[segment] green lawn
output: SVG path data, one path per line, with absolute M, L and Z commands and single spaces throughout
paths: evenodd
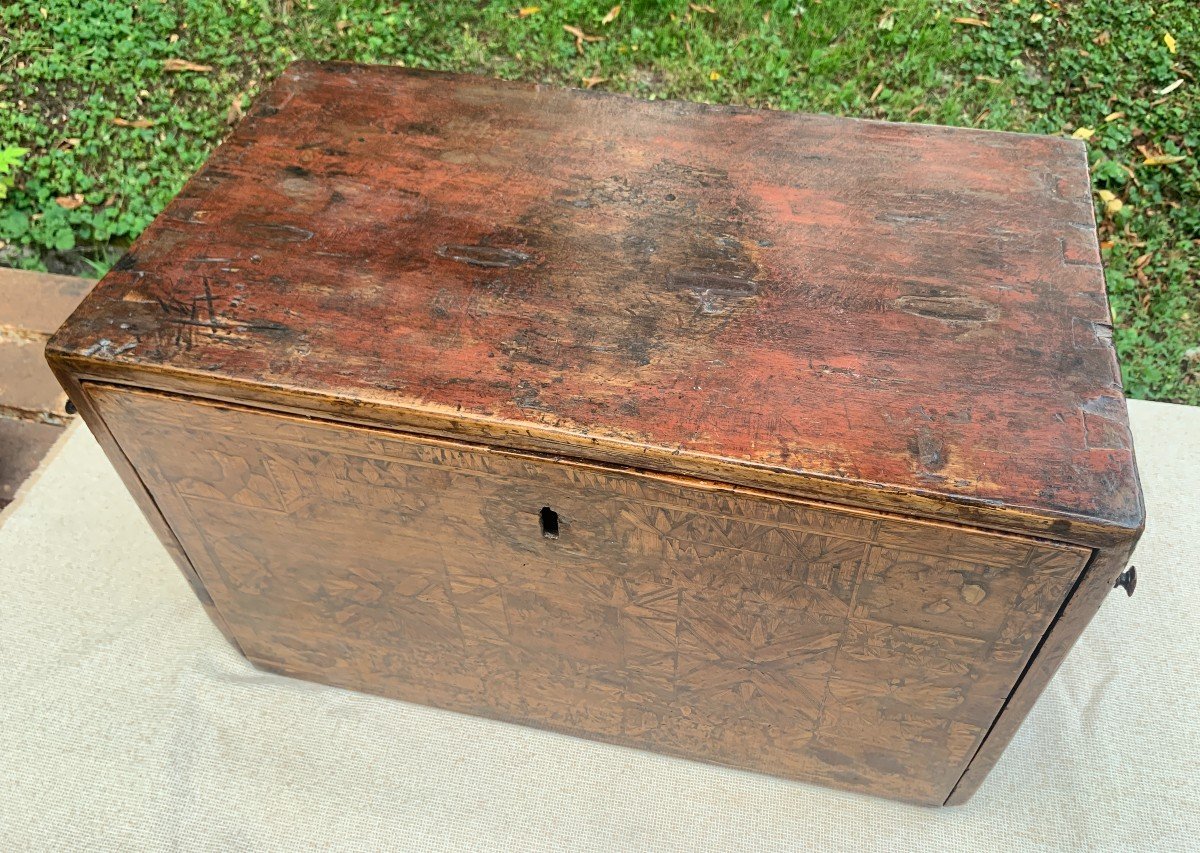
M 464 2 L 367 3 L 290 0 L 148 0 L 134 4 L 104 0 L 9 0 L 0 17 L 0 264 L 99 275 L 164 206 L 261 86 L 293 58 L 338 58 L 475 72 L 637 94 L 914 121 L 1087 136 L 1098 213 L 1127 391 L 1133 396 L 1200 404 L 1200 4 L 1193 0 L 1027 0 L 957 3 L 946 0 L 810 0 L 766 3 L 670 0 L 625 2 L 611 21 L 610 4 L 521 0 L 529 5 Z M 169 59 L 184 60 L 208 69 L 168 71 Z M 563 27 L 577 28 L 590 39 L 581 41 Z

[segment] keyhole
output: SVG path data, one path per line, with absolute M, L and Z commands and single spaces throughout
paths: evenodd
M 557 539 L 559 536 L 559 520 L 557 512 L 548 507 L 543 507 L 540 511 L 540 526 L 543 537 L 550 539 Z

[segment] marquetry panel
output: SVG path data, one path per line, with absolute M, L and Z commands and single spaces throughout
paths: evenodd
M 535 457 L 138 391 L 89 386 L 97 408 L 163 512 L 241 648 L 260 665 L 314 680 L 669 753 L 919 801 L 941 803 L 950 792 L 1082 568 L 1084 549 L 787 499 L 699 482 Z M 557 513 L 558 538 L 542 535 L 541 508 Z

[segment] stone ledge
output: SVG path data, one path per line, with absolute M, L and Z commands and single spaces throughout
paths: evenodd
M 70 418 L 66 411 L 66 397 L 45 362 L 43 351 L 47 339 L 69 315 L 93 286 L 93 281 L 81 278 L 0 268 L 0 508 L 10 502 L 23 481 L 35 470 Z

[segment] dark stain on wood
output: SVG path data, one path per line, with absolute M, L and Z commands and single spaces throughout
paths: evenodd
M 668 273 L 668 287 L 673 290 L 683 291 L 699 305 L 701 311 L 705 313 L 723 313 L 725 304 L 754 296 L 759 292 L 757 282 L 736 276 L 697 270 L 676 270 Z
M 911 441 L 910 448 L 923 470 L 930 472 L 938 472 L 946 466 L 947 462 L 945 456 L 946 452 L 942 444 L 930 430 L 924 429 Z
M 486 245 L 444 245 L 438 247 L 436 252 L 440 257 L 477 267 L 490 268 L 512 268 L 528 263 L 531 259 L 529 255 L 519 251 Z
M 112 270 L 117 271 L 127 271 L 135 268 L 137 264 L 137 258 L 135 254 L 131 252 L 127 252 L 113 265 Z

